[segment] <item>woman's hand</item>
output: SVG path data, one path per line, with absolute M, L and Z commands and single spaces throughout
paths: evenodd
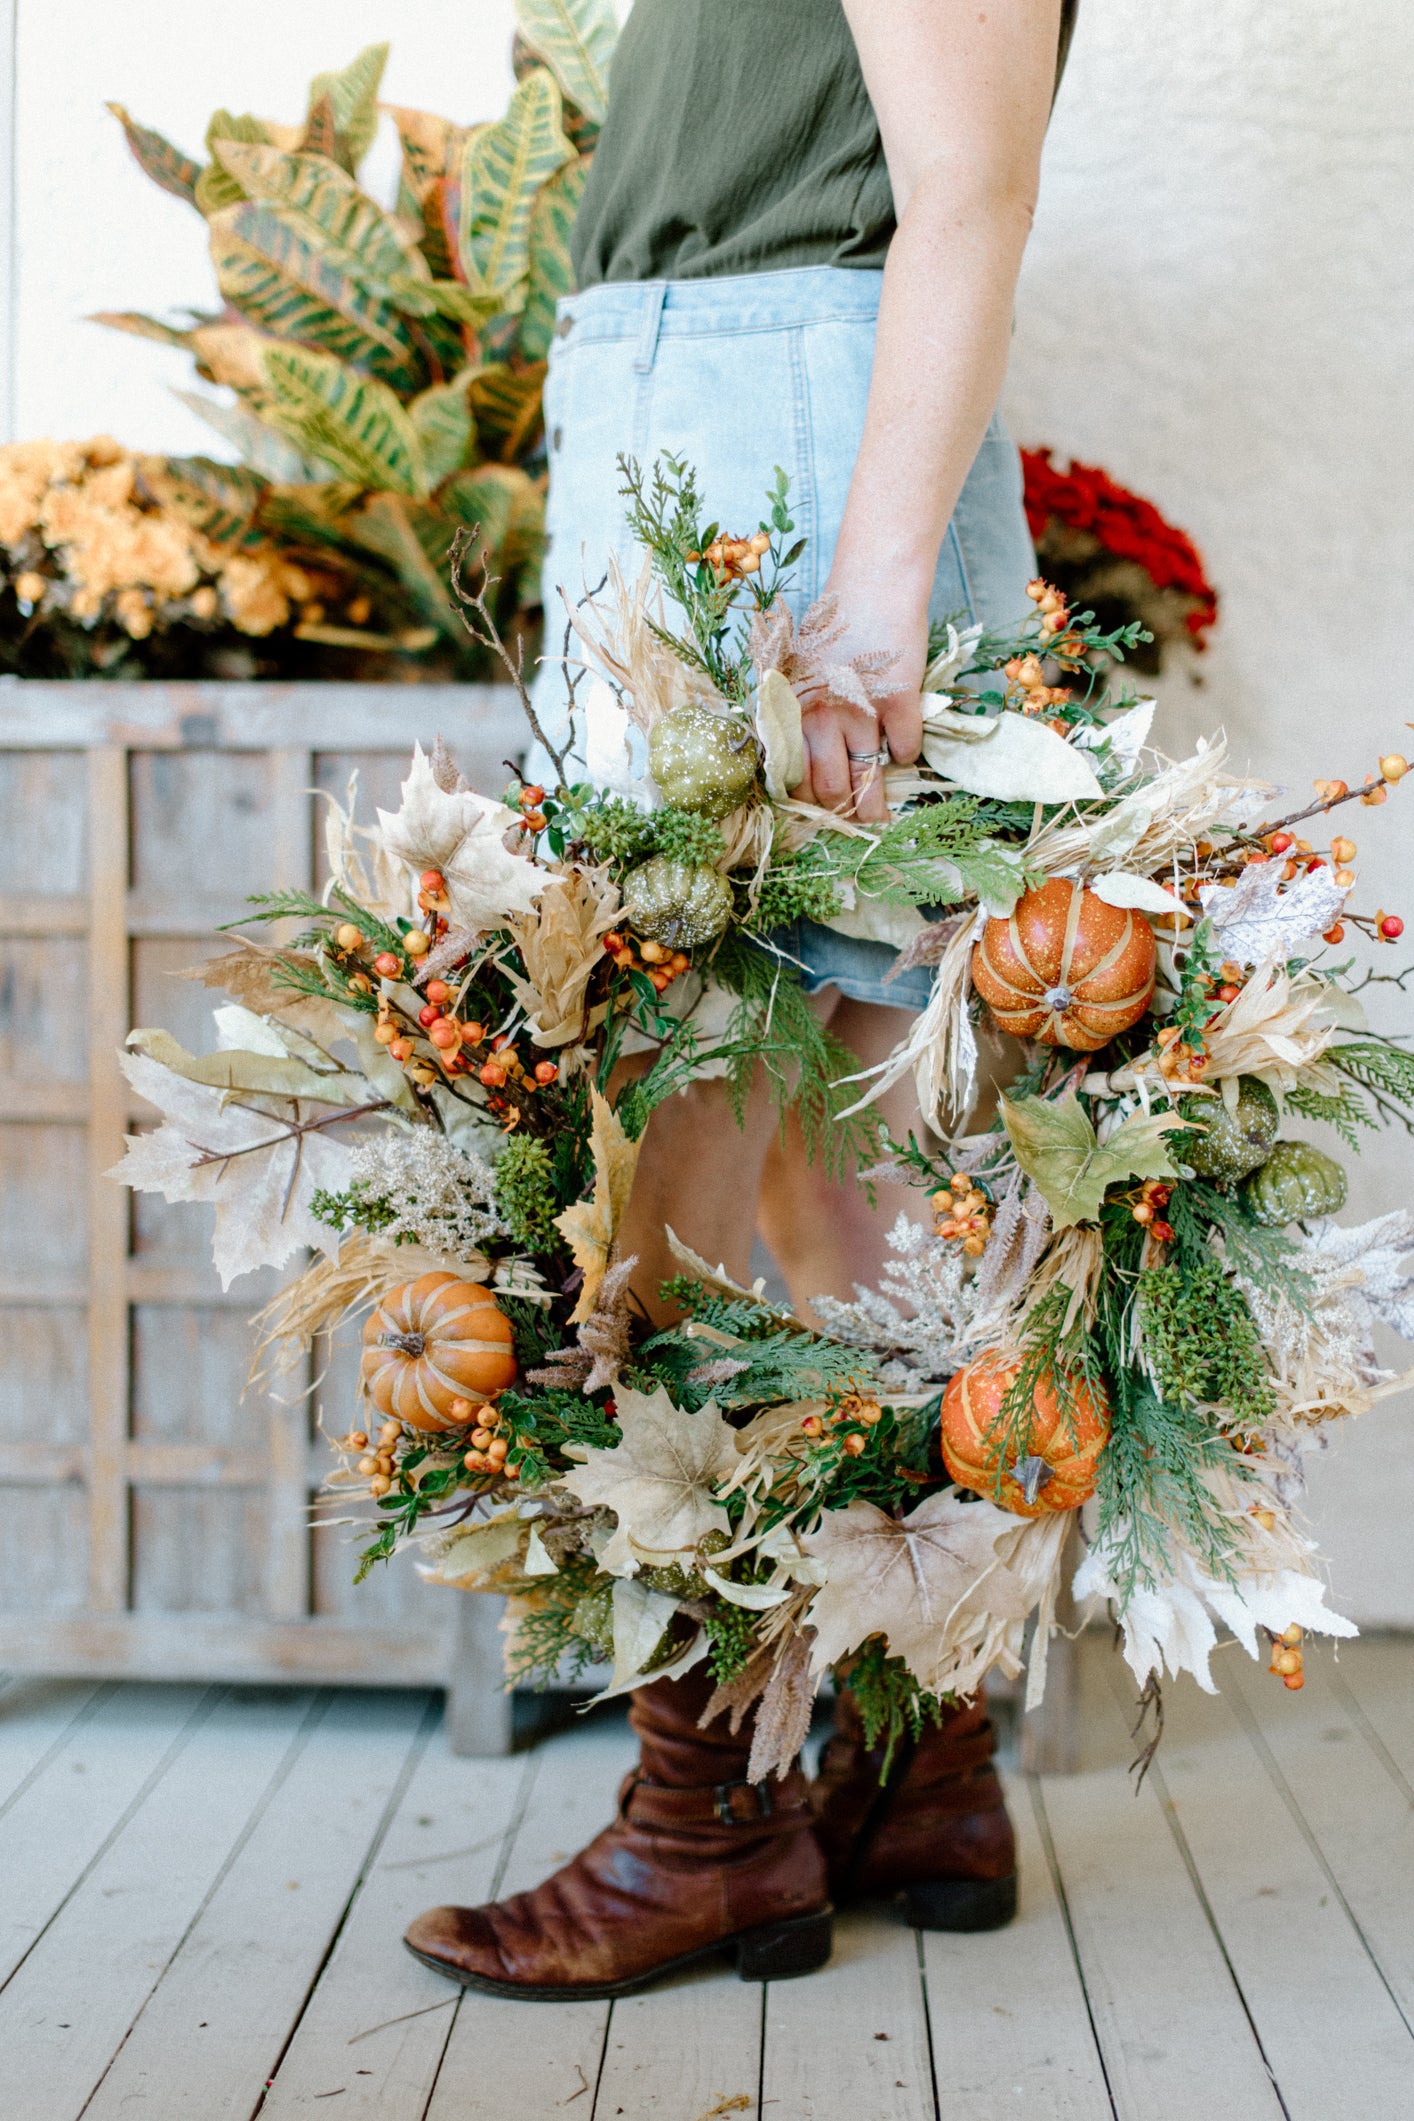
M 926 662 L 927 611 L 909 611 L 890 598 L 831 576 L 825 593 L 838 598 L 838 615 L 847 632 L 830 650 L 830 661 L 845 664 L 854 656 L 891 655 L 895 660 L 883 676 L 890 689 L 872 700 L 871 711 L 834 693 L 806 693 L 803 698 L 806 771 L 803 782 L 791 793 L 825 807 L 845 811 L 865 822 L 887 818 L 882 771 L 886 762 L 911 763 L 919 754 L 921 739 L 921 681 Z

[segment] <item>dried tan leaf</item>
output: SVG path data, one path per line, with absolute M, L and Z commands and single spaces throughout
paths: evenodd
M 511 983 L 528 1014 L 528 1026 L 534 1045 L 549 1049 L 573 1042 L 585 1034 L 585 992 L 594 969 L 604 955 L 603 937 L 614 925 L 620 905 L 619 891 L 606 870 L 585 871 L 573 870 L 552 876 L 533 915 L 511 918 L 508 924 L 519 946 L 527 977 L 511 976 Z
M 610 1259 L 615 1235 L 628 1205 L 640 1144 L 630 1141 L 612 1108 L 597 1090 L 591 1091 L 592 1111 L 591 1147 L 596 1175 L 592 1200 L 576 1203 L 554 1219 L 584 1277 L 580 1298 L 571 1317 L 574 1324 L 582 1324 L 595 1310 Z
M 824 1563 L 829 1575 L 809 1606 L 809 1621 L 816 1631 L 812 1662 L 817 1673 L 838 1661 L 874 1633 L 885 1633 L 891 1654 L 902 1657 L 925 1690 L 937 1692 L 954 1648 L 954 1633 L 965 1616 L 966 1603 L 982 1578 L 988 1578 L 988 1603 L 1005 1602 L 999 1571 L 998 1542 L 1016 1531 L 1016 1517 L 984 1501 L 963 1504 L 950 1492 L 929 1498 L 901 1522 L 862 1500 L 825 1514 L 818 1528 L 801 1539 L 806 1552 Z
M 715 1488 L 736 1466 L 735 1434 L 711 1401 L 695 1414 L 681 1409 L 659 1385 L 650 1396 L 622 1386 L 616 1396 L 620 1439 L 612 1448 L 587 1450 L 586 1462 L 565 1473 L 561 1484 L 585 1504 L 613 1509 L 618 1521 L 616 1531 L 600 1557 L 603 1568 L 615 1575 L 632 1575 L 642 1557 L 690 1554 L 708 1532 L 730 1532 L 728 1514 L 715 1497 Z

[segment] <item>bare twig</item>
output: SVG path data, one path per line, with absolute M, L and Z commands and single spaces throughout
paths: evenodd
M 190 1144 L 200 1152 L 195 1168 L 201 1168 L 214 1163 L 224 1164 L 246 1154 L 279 1146 L 283 1141 L 293 1139 L 298 1143 L 305 1133 L 319 1131 L 389 1108 L 386 1100 L 376 1100 L 351 1108 L 345 1108 L 317 1119 L 288 1122 L 281 1133 L 274 1137 L 223 1151 L 216 1151 L 195 1142 Z M 240 1109 L 257 1109 L 240 1105 Z
M 1153 1736 L 1141 1749 L 1130 1767 L 1130 1773 L 1137 1773 L 1135 1787 L 1136 1795 L 1157 1752 L 1164 1730 L 1164 1706 L 1162 1692 L 1157 1673 L 1151 1671 L 1138 1702 L 1138 1717 L 1131 1731 L 1131 1739 L 1138 1742 L 1147 1717 L 1152 1712 L 1154 1720 Z
M 514 658 L 502 638 L 488 608 L 487 595 L 499 584 L 500 578 L 490 576 L 485 547 L 477 553 L 475 562 L 481 573 L 480 587 L 472 591 L 463 580 L 463 568 L 468 552 L 473 551 L 481 530 L 479 525 L 473 529 L 458 531 L 449 551 L 450 584 L 460 620 L 472 639 L 495 654 L 510 678 L 536 741 L 554 762 L 560 787 L 565 784 L 565 754 L 553 747 L 534 709 L 523 675 L 524 649 L 519 642 Z
M 459 2000 L 458 1995 L 454 1994 L 443 1998 L 431 2004 L 403 2014 L 365 2029 L 350 2037 L 346 2044 L 352 2045 L 373 2034 L 391 2026 L 445 2007 Z

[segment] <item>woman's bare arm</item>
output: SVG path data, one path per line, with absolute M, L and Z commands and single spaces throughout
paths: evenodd
M 884 733 L 896 760 L 918 756 L 928 603 L 942 538 L 1001 391 L 1016 282 L 1036 200 L 1041 148 L 1053 91 L 1061 0 L 843 0 L 883 139 L 899 220 L 885 270 L 867 415 L 829 580 L 850 634 L 843 653 L 887 648 L 897 653 L 897 689 L 878 705 Z M 858 710 L 830 700 L 806 711 L 808 766 L 804 794 L 838 807 L 851 797 L 848 753 L 875 749 L 876 729 Z M 885 814 L 878 779 L 859 798 L 860 816 Z

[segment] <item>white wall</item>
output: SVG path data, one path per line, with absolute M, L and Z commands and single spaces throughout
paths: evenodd
M 1048 142 L 1042 201 L 1022 283 L 1007 409 L 1020 440 L 1055 444 L 1149 496 L 1197 539 L 1225 607 L 1197 689 L 1181 679 L 1164 687 L 1168 743 L 1224 724 L 1236 756 L 1308 800 L 1314 775 L 1361 781 L 1384 750 L 1413 751 L 1414 686 L 1407 637 L 1414 564 L 1414 60 L 1407 0 L 1299 0 L 1279 8 L 1264 0 L 1082 0 L 1079 28 Z M 1414 1621 L 1414 1403 L 1406 1393 L 1341 1431 L 1312 1471 L 1312 1514 L 1346 1606 L 1368 1621 Z M 1352 805 L 1343 828 L 1360 846 L 1361 899 L 1405 914 L 1410 948 L 1379 952 L 1381 969 L 1414 953 L 1414 780 L 1378 812 Z M 1375 1138 L 1353 1178 L 1350 1218 L 1408 1203 L 1414 1190 L 1414 1154 L 1405 1136 Z M 1381 1026 L 1414 1030 L 1414 1004 L 1386 991 Z
M 1021 293 L 1008 408 L 1021 440 L 1057 444 L 1147 494 L 1196 536 L 1224 598 L 1223 622 L 1196 689 L 1184 678 L 1165 686 L 1169 743 L 1222 722 L 1238 755 L 1304 795 L 1315 773 L 1361 780 L 1381 750 L 1414 746 L 1406 610 L 1414 569 L 1414 61 L 1406 1 L 1252 0 L 1087 0 L 1049 142 L 1043 200 Z M 468 119 L 493 113 L 507 94 L 511 0 L 425 0 L 415 11 L 380 0 L 244 0 L 236 7 L 209 0 L 0 0 L 0 164 L 4 164 L 6 22 L 17 9 L 19 305 L 14 321 L 15 432 L 83 434 L 108 427 L 139 447 L 205 448 L 211 439 L 166 392 L 187 377 L 181 356 L 83 324 L 86 310 L 203 303 L 211 286 L 199 220 L 140 176 L 102 102 L 115 99 L 195 152 L 214 105 L 294 118 L 308 77 L 382 35 L 394 41 L 385 95 Z M 1414 1621 L 1414 1411 L 1405 1397 L 1355 1424 L 1314 1471 L 1312 1509 L 1347 1606 L 1368 1621 Z M 1381 812 L 1352 812 L 1366 895 L 1414 920 L 1410 869 L 1414 782 Z M 1402 1137 L 1367 1156 L 1352 1192 L 1357 1215 L 1409 1200 L 1414 1162 Z M 5 180 L 0 166 L 0 300 L 5 292 Z
M 191 365 L 183 354 L 84 322 L 96 310 L 141 310 L 160 315 L 180 305 L 216 306 L 203 221 L 192 208 L 154 186 L 133 163 L 119 125 L 102 106 L 113 100 L 202 160 L 206 121 L 217 106 L 295 122 L 303 113 L 308 80 L 382 38 L 393 42 L 382 97 L 468 121 L 499 114 L 511 89 L 512 0 L 423 0 L 414 8 L 388 0 L 194 0 L 10 0 L 16 11 L 17 194 L 15 222 L 18 298 L 14 322 L 14 433 L 25 436 L 112 431 L 137 448 L 219 451 L 209 430 L 171 396 L 169 386 L 190 387 Z

